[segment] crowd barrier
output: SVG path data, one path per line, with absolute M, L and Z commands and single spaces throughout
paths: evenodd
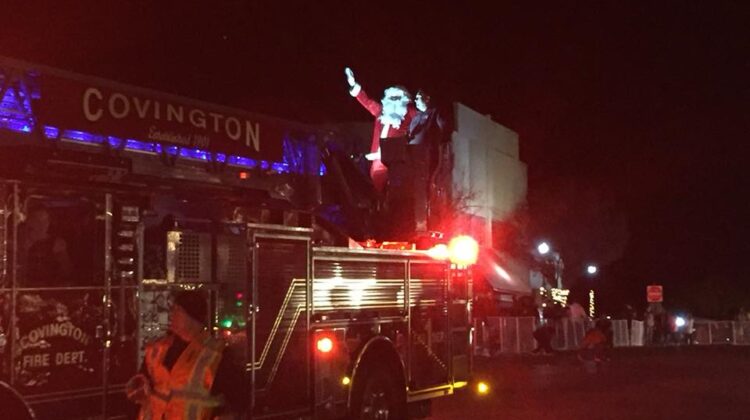
M 750 345 L 750 321 L 701 321 L 695 323 L 695 332 L 693 336 L 693 343 L 706 345 L 717 344 Z
M 662 344 L 689 343 L 697 345 L 714 345 L 719 344 L 750 345 L 750 321 L 695 321 L 693 335 L 687 335 L 684 330 L 657 340 L 652 336 L 653 332 L 641 320 L 611 320 L 612 330 L 612 342 L 614 347 L 632 347 L 652 345 L 658 342 Z M 474 320 L 474 330 L 475 354 L 487 357 L 504 354 L 519 354 L 531 352 L 537 347 L 533 334 L 539 323 L 537 317 L 487 317 Z M 548 320 L 555 333 L 552 340 L 552 348 L 562 351 L 578 349 L 587 330 L 595 325 L 590 319 L 572 319 Z
M 485 320 L 475 319 L 474 327 L 475 353 L 479 355 L 488 356 L 492 356 L 505 353 L 523 353 L 531 351 L 536 347 L 532 332 L 536 329 L 536 318 L 532 317 L 487 317 Z

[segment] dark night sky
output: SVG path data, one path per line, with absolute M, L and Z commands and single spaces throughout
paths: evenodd
M 458 2 L 368 3 L 319 1 L 268 6 L 248 1 L 217 1 L 197 9 L 184 2 L 65 2 L 5 1 L 0 14 L 0 54 L 273 115 L 311 122 L 365 120 L 369 117 L 347 96 L 342 69 L 348 64 L 372 93 L 393 82 L 431 89 L 437 102 L 462 102 L 521 134 L 522 158 L 529 166 L 531 233 L 550 238 L 566 259 L 571 283 L 585 258 L 602 263 L 601 287 L 611 302 L 643 302 L 643 285 L 658 281 L 666 286 L 667 303 L 715 315 L 750 301 L 750 246 L 746 144 L 750 130 L 750 3 L 742 1 L 602 2 L 519 2 L 480 7 Z

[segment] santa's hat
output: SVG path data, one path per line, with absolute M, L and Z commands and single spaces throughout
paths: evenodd
M 411 95 L 405 87 L 398 85 L 385 88 L 383 97 L 384 99 L 388 98 L 390 99 L 401 98 L 405 98 L 411 101 Z

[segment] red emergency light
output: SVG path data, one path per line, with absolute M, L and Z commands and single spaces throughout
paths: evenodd
M 384 241 L 379 248 L 387 250 L 412 250 L 415 248 L 414 244 L 410 242 L 396 241 Z
M 478 258 L 479 250 L 478 242 L 470 236 L 462 235 L 454 238 L 449 242 L 448 249 L 449 257 L 452 263 L 461 266 L 468 266 L 476 263 Z
M 427 250 L 428 255 L 435 259 L 442 260 L 446 260 L 450 258 L 450 253 L 447 245 L 443 244 L 438 244 Z

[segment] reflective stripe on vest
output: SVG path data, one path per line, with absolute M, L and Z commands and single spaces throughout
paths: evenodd
M 170 336 L 153 344 L 153 349 L 147 349 L 146 361 L 149 365 L 148 369 L 153 381 L 153 391 L 148 404 L 148 409 L 144 406 L 141 412 L 141 419 L 165 420 L 180 419 L 199 420 L 210 419 L 214 409 L 223 403 L 222 399 L 211 395 L 211 390 L 222 354 L 224 344 L 205 333 L 191 342 L 178 358 L 171 371 L 164 368 L 163 361 L 167 351 L 173 342 Z
M 145 360 L 146 368 L 151 379 L 151 393 L 147 403 L 142 406 L 139 415 L 139 420 L 162 420 L 169 398 L 170 391 L 168 386 L 169 382 L 169 372 L 163 365 L 163 361 L 169 348 L 173 341 L 172 336 L 168 336 L 148 344 L 145 351 Z

